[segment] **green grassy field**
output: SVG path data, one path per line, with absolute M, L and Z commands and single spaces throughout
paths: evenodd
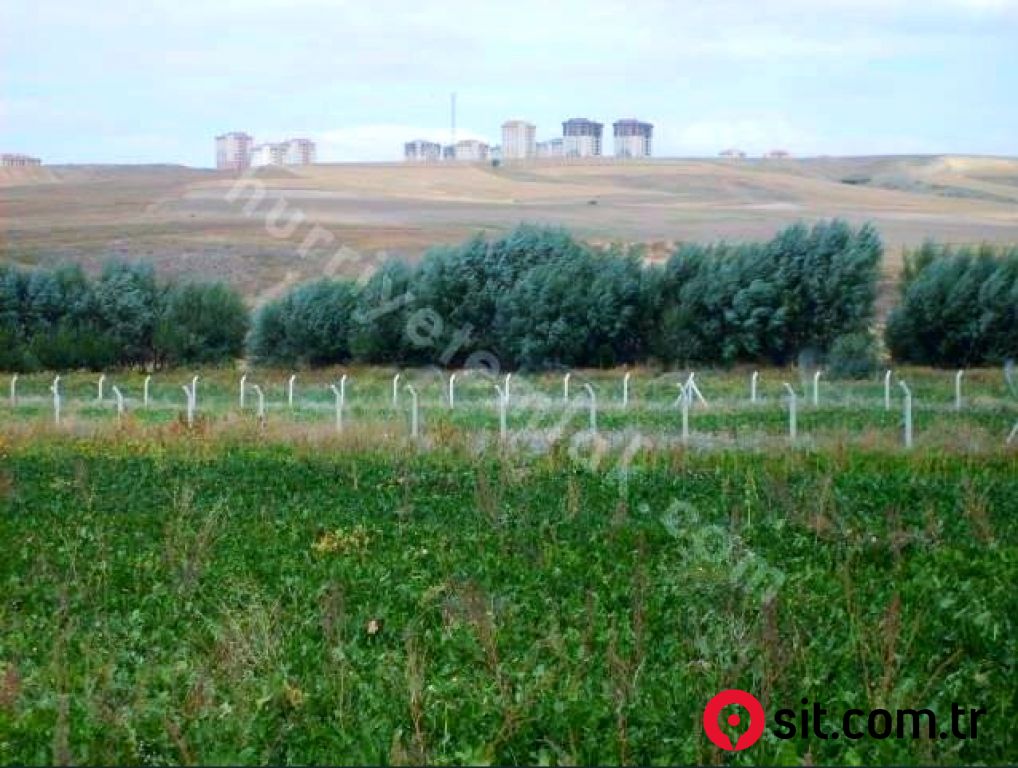
M 1018 701 L 1018 452 L 1003 445 L 1018 412 L 999 370 L 967 373 L 964 410 L 953 411 L 953 374 L 902 370 L 916 393 L 916 448 L 900 448 L 900 396 L 885 413 L 882 382 L 827 382 L 819 409 L 802 393 L 799 442 L 789 446 L 780 385 L 793 371 L 762 371 L 760 404 L 748 405 L 748 371 L 699 373 L 708 406 L 694 411 L 694 440 L 679 446 L 674 381 L 637 371 L 629 409 L 621 409 L 619 372 L 575 375 L 574 394 L 590 379 L 602 403 L 598 430 L 612 445 L 600 463 L 569 445 L 587 424 L 581 408 L 559 442 L 500 448 L 492 384 L 465 377 L 451 413 L 440 381 L 406 371 L 421 393 L 423 438 L 407 439 L 406 391 L 393 409 L 389 371 L 353 370 L 347 428 L 336 436 L 328 390 L 337 372 L 300 373 L 294 412 L 284 402 L 285 372 L 253 372 L 271 397 L 266 426 L 238 408 L 235 372 L 205 371 L 199 385 L 199 423 L 190 431 L 181 422 L 185 371 L 154 376 L 149 410 L 139 407 L 140 376 L 109 376 L 133 399 L 127 420 L 119 426 L 111 402 L 95 405 L 94 375 L 66 378 L 66 421 L 55 428 L 43 375 L 21 379 L 18 408 L 0 411 L 0 763 L 735 763 L 1015 763 L 1018 753 L 1013 717 Z M 724 753 L 706 741 L 700 718 L 711 695 L 731 686 L 755 693 L 769 713 L 808 698 L 834 711 L 928 707 L 946 720 L 952 703 L 987 709 L 976 739 L 781 740 L 769 731 L 747 752 Z M 550 375 L 513 380 L 512 433 L 539 432 L 559 419 L 562 378 Z M 621 463 L 626 437 L 637 430 L 650 443 Z

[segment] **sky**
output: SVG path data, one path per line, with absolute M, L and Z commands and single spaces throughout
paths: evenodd
M 317 141 L 320 162 L 399 160 L 404 142 L 418 137 L 449 142 L 450 93 L 458 94 L 458 137 L 499 142 L 502 121 L 519 117 L 535 123 L 539 140 L 560 136 L 562 120 L 584 116 L 609 125 L 618 118 L 635 117 L 655 124 L 656 156 L 712 156 L 731 146 L 756 154 L 780 147 L 798 155 L 950 153 L 1018 155 L 1018 0 L 508 0 L 489 2 L 374 0 L 5 0 L 0 42 L 0 151 L 40 155 L 45 163 L 179 163 L 203 167 L 214 165 L 214 135 L 231 130 L 246 130 L 259 142 L 306 136 Z

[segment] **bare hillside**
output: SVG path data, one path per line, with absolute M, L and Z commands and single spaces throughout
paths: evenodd
M 233 201 L 229 194 L 237 179 L 226 174 L 177 166 L 47 166 L 35 169 L 5 169 L 0 178 L 0 216 L 3 222 L 2 259 L 30 264 L 74 260 L 93 268 L 110 256 L 150 259 L 164 274 L 221 276 L 255 296 L 286 282 L 321 274 L 340 245 L 359 251 L 387 251 L 414 259 L 431 244 L 455 242 L 477 231 L 500 232 L 522 221 L 566 226 L 589 240 L 648 244 L 652 255 L 663 255 L 676 241 L 763 238 L 790 222 L 838 216 L 856 223 L 871 221 L 879 227 L 888 245 L 888 276 L 896 273 L 901 248 L 931 238 L 952 242 L 1018 242 L 1018 159 L 970 157 L 866 157 L 789 160 L 682 160 L 566 162 L 511 166 L 364 164 L 326 165 L 258 172 L 262 199 L 254 206 L 247 190 Z M 303 257 L 298 248 L 314 223 L 331 233 L 331 244 L 322 240 Z M 265 224 L 276 210 L 277 229 Z

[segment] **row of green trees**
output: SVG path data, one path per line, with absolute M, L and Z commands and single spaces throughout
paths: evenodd
M 967 365 L 1018 359 L 1018 247 L 994 248 L 990 246 L 953 248 L 927 244 L 906 256 L 900 302 L 890 314 L 886 334 L 888 348 L 896 359 L 914 363 L 936 365 Z
M 258 362 L 313 365 L 349 361 L 390 364 L 461 363 L 474 351 L 486 350 L 504 367 L 607 366 L 656 359 L 669 363 L 696 361 L 730 363 L 746 359 L 785 363 L 806 352 L 822 357 L 844 336 L 867 334 L 872 323 L 882 245 L 874 229 L 835 221 L 789 227 L 768 243 L 680 247 L 664 265 L 645 267 L 639 250 L 597 249 L 575 240 L 565 231 L 524 225 L 495 241 L 476 237 L 459 246 L 431 249 L 416 268 L 394 260 L 381 267 L 364 286 L 329 280 L 305 285 L 261 309 L 255 316 L 250 351 Z
M 882 244 L 876 230 L 835 221 L 788 227 L 767 243 L 683 245 L 663 264 L 646 266 L 639 250 L 593 248 L 558 229 L 523 226 L 498 239 L 473 238 L 458 246 L 431 249 L 417 266 L 388 261 L 364 284 L 328 279 L 302 285 L 256 311 L 252 323 L 240 296 L 220 283 L 161 284 L 148 265 L 111 264 L 93 281 L 77 267 L 31 272 L 0 266 L 0 368 L 11 370 L 62 369 L 220 362 L 245 354 L 260 363 L 316 366 L 349 362 L 403 365 L 493 363 L 505 368 L 608 366 L 654 360 L 668 364 L 756 362 L 787 363 L 808 356 L 845 375 L 865 375 L 878 360 L 872 330 Z M 929 244 L 907 255 L 900 304 L 890 313 L 886 344 L 896 360 L 935 365 L 970 365 L 1018 357 L 1018 249 L 950 248 Z
M 110 263 L 94 281 L 77 266 L 67 266 L 51 271 L 26 271 L 0 264 L 0 369 L 20 371 L 90 368 L 99 369 L 116 366 L 196 364 L 222 361 L 242 356 L 249 327 L 249 314 L 239 294 L 220 283 L 165 283 L 157 280 L 151 265 Z

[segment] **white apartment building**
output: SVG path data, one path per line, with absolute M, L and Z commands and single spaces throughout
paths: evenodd
M 585 118 L 573 118 L 563 122 L 564 153 L 566 157 L 596 157 L 602 155 L 602 146 L 603 124 L 592 121 Z
M 652 153 L 653 125 L 648 123 L 633 119 L 623 119 L 614 123 L 615 156 L 621 158 L 633 158 L 650 157 Z
M 286 151 L 285 164 L 290 165 L 310 165 L 316 163 L 316 144 L 310 140 L 301 138 L 289 139 L 286 143 Z
M 0 156 L 0 164 L 3 167 L 34 167 L 42 165 L 40 158 L 18 153 L 5 153 Z
M 216 156 L 216 168 L 223 170 L 243 170 L 251 166 L 251 151 L 253 140 L 251 136 L 243 132 L 229 132 L 215 138 Z
M 489 155 L 489 145 L 483 142 L 476 140 L 461 140 L 455 144 L 454 159 L 458 161 L 471 162 L 487 162 Z
M 564 156 L 564 142 L 563 138 L 555 138 L 547 141 L 538 142 L 536 146 L 536 156 L 539 158 L 555 158 Z
M 252 147 L 250 153 L 250 167 L 263 167 L 271 165 L 285 165 L 286 163 L 288 148 L 288 143 L 265 143 Z
M 511 120 L 504 123 L 502 127 L 502 159 L 507 160 L 526 159 L 533 158 L 536 154 L 536 125 L 522 120 Z
M 436 162 L 440 160 L 442 156 L 442 147 L 439 143 L 421 139 L 404 143 L 404 159 L 409 162 Z

